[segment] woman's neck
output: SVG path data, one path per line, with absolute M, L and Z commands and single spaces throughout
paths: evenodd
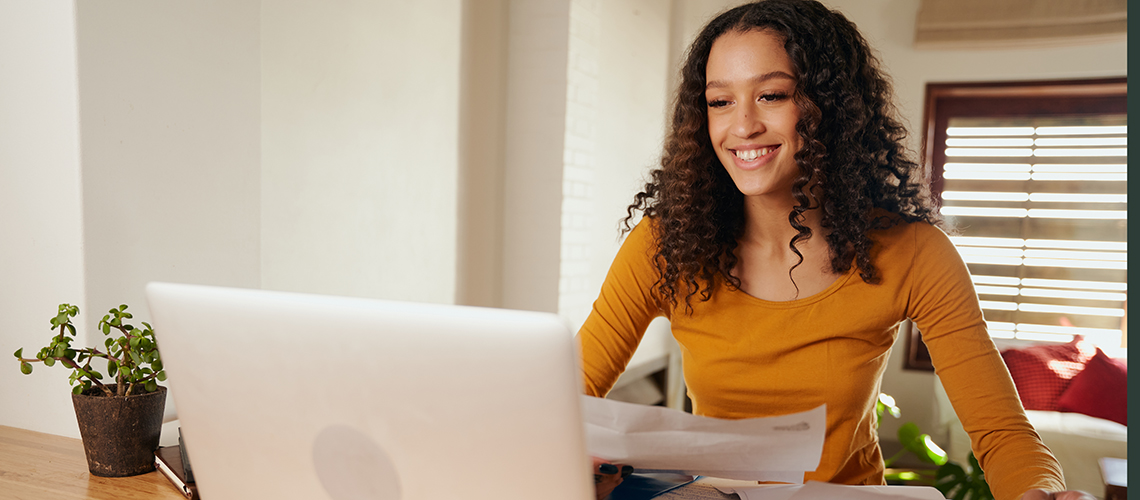
M 786 248 L 789 242 L 798 232 L 789 222 L 789 216 L 796 203 L 791 200 L 778 200 L 767 197 L 747 197 L 744 204 L 745 216 L 745 227 L 742 239 L 765 247 L 780 248 Z M 821 235 L 821 224 L 822 214 L 819 209 L 812 209 L 803 212 L 801 224 L 811 229 L 813 237 Z

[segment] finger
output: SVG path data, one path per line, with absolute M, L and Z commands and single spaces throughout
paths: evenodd
M 595 484 L 596 498 L 599 500 L 606 498 L 622 481 L 622 477 L 618 474 L 595 474 Z
M 1049 493 L 1043 490 L 1039 489 L 1030 490 L 1023 494 L 1020 500 L 1052 500 L 1053 496 Z
M 1072 490 L 1060 492 L 1053 494 L 1053 499 L 1058 500 L 1096 500 L 1095 497 L 1082 491 Z

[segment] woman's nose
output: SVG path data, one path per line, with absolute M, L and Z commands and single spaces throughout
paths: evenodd
M 733 129 L 734 134 L 741 138 L 749 138 L 764 132 L 765 128 L 762 118 L 758 109 L 753 106 L 739 106 L 736 110 L 734 118 Z

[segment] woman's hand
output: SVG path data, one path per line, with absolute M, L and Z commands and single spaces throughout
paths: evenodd
M 1096 500 L 1095 497 L 1082 491 L 1070 490 L 1058 492 L 1049 492 L 1039 489 L 1034 489 L 1026 492 L 1021 498 L 1021 500 Z
M 596 496 L 596 500 L 603 500 L 620 484 L 625 477 L 632 473 L 633 469 L 630 465 L 614 464 L 592 456 L 594 473 Z

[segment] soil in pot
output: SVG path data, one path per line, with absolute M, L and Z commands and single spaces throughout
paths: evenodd
M 158 448 L 167 389 L 160 386 L 155 392 L 147 393 L 140 387 L 130 396 L 105 396 L 100 388 L 93 387 L 82 394 L 73 394 L 72 398 L 89 468 L 90 474 L 106 477 L 126 477 L 154 471 L 154 451 Z M 108 384 L 108 388 L 114 393 L 115 384 Z

